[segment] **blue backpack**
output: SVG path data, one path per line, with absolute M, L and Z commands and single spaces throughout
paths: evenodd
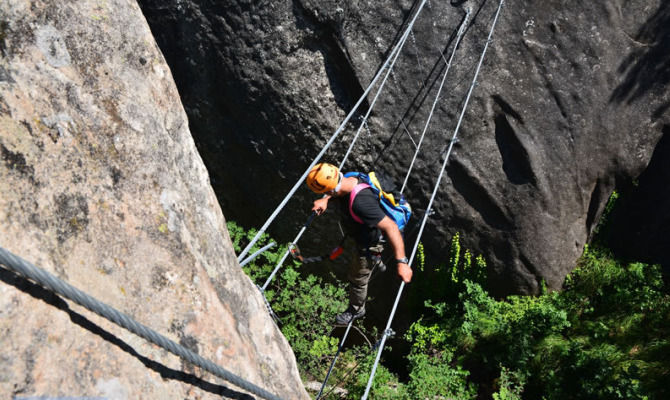
M 349 210 L 352 217 L 357 223 L 363 223 L 362 219 L 353 212 L 353 202 L 358 193 L 362 190 L 369 187 L 379 198 L 381 206 L 386 215 L 394 221 L 401 232 L 404 230 L 411 216 L 412 212 L 411 207 L 402 194 L 399 195 L 397 201 L 393 194 L 384 191 L 375 173 L 364 174 L 359 172 L 351 172 L 344 174 L 344 177 L 354 177 L 358 179 L 360 183 L 353 189 L 349 199 Z

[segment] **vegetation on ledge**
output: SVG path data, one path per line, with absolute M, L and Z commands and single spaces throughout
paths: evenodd
M 420 254 L 416 268 L 424 269 L 421 280 L 412 283 L 408 300 L 422 315 L 403 335 L 412 348 L 406 358 L 407 379 L 400 379 L 389 370 L 398 370 L 397 366 L 382 364 L 376 374 L 373 389 L 374 399 L 427 399 L 440 398 L 509 400 L 516 399 L 670 399 L 670 390 L 665 382 L 670 378 L 670 296 L 662 278 L 660 266 L 616 261 L 604 250 L 586 249 L 576 268 L 567 278 L 562 292 L 545 292 L 539 296 L 509 296 L 504 299 L 493 299 L 485 289 L 485 261 L 462 248 L 457 234 L 452 241 L 451 251 L 446 266 L 424 268 Z M 280 326 L 293 348 L 305 381 L 322 381 L 337 348 L 339 337 L 330 337 L 331 323 L 335 314 L 347 305 L 344 284 L 336 280 L 301 275 L 299 264 L 289 261 L 266 294 L 271 305 L 282 321 Z M 362 345 L 344 350 L 328 385 L 339 384 L 346 392 L 331 392 L 326 398 L 358 398 L 363 394 L 375 353 Z M 244 269 L 256 283 L 263 283 L 285 250 L 281 248 L 262 256 Z M 252 232 L 247 233 L 232 222 L 228 225 L 237 251 Z M 376 337 L 376 332 L 366 332 L 369 336 Z

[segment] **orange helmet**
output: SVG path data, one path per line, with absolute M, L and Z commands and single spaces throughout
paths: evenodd
M 306 180 L 307 186 L 314 192 L 320 194 L 335 190 L 341 178 L 341 175 L 337 167 L 328 163 L 319 163 L 312 168 L 308 174 Z

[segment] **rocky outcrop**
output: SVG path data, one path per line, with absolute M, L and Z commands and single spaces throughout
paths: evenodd
M 494 293 L 537 292 L 543 279 L 550 288 L 558 289 L 582 252 L 615 185 L 630 182 L 646 168 L 664 126 L 670 125 L 667 64 L 668 2 L 609 0 L 600 2 L 507 2 L 503 11 L 448 170 L 424 243 L 440 263 L 452 233 L 461 232 L 466 246 L 486 256 Z M 140 0 L 141 6 L 174 72 L 198 145 L 227 216 L 258 227 L 308 165 L 376 72 L 419 2 L 400 0 L 364 2 L 289 0 L 271 2 L 188 0 L 176 2 Z M 467 7 L 472 10 L 472 17 L 418 163 L 406 193 L 416 209 L 426 206 L 448 136 L 453 130 L 498 1 L 429 1 L 401 56 L 388 91 L 373 114 L 368 132 L 355 151 L 349 169 L 385 169 L 402 181 L 416 141 L 445 68 L 443 55 L 448 55 Z M 288 241 L 306 216 L 311 195 L 304 189 L 292 211 L 280 218 L 273 231 Z M 339 162 L 347 143 L 344 137 L 325 158 Z M 312 228 L 317 237 L 338 236 L 319 222 Z M 317 247 L 317 238 L 304 241 Z
M 609 244 L 618 255 L 633 259 L 662 264 L 667 275 L 670 276 L 670 255 L 667 251 L 670 246 L 670 236 L 668 232 L 670 225 L 670 189 L 668 185 L 670 178 L 670 125 L 667 121 L 667 116 L 670 105 L 667 88 L 670 83 L 670 7 L 666 2 L 656 10 L 632 37 L 639 45 L 621 65 L 621 69 L 626 75 L 626 81 L 616 89 L 613 98 L 619 102 L 633 103 L 640 100 L 649 92 L 665 98 L 658 107 L 653 108 L 652 118 L 663 122 L 663 135 L 655 149 L 648 167 L 638 179 L 621 188 L 623 198 L 616 207 L 611 222 L 609 236 Z
M 666 275 L 670 278 L 670 255 L 667 251 L 670 246 L 670 206 L 670 188 L 667 183 L 670 182 L 670 125 L 664 129 L 664 134 L 656 147 L 651 161 L 647 169 L 639 178 L 624 189 L 609 219 L 608 228 L 604 235 L 607 242 L 617 256 L 636 261 L 641 261 L 661 264 Z
M 205 168 L 195 148 L 172 76 L 136 3 L 124 0 L 71 2 L 8 0 L 0 4 L 0 244 L 243 378 L 284 398 L 306 398 L 290 347 L 265 311 L 261 296 L 237 264 L 223 218 Z M 111 399 L 250 398 L 233 385 L 182 362 L 178 358 L 79 307 L 60 299 L 0 266 L 0 392 L 3 398 L 18 396 L 100 396 Z

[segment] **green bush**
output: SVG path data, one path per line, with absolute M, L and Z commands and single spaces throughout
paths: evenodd
M 526 378 L 523 373 L 519 372 L 511 371 L 505 367 L 501 367 L 500 376 L 498 383 L 499 390 L 495 393 L 493 393 L 493 400 L 520 400 Z
M 398 378 L 392 373 L 382 364 L 377 367 L 370 392 L 370 398 L 382 400 L 401 400 L 405 398 L 406 394 L 404 385 L 398 382 Z M 375 352 L 369 352 L 362 360 L 358 368 L 359 372 L 354 380 L 350 381 L 346 388 L 348 392 L 347 399 L 358 399 L 362 397 L 365 391 L 376 355 Z
M 541 399 L 670 399 L 670 299 L 658 266 L 636 263 L 621 263 L 602 250 L 595 251 L 587 247 L 576 268 L 567 278 L 562 292 L 544 292 L 538 296 L 509 296 L 503 299 L 493 299 L 484 288 L 486 265 L 483 259 L 462 248 L 459 234 L 452 239 L 447 265 L 425 269 L 425 258 L 420 246 L 418 275 L 410 286 L 410 295 L 417 317 L 403 337 L 411 345 L 405 364 L 408 380 L 401 382 L 383 362 L 377 369 L 370 397 L 376 399 L 461 399 L 492 398 L 496 400 Z M 304 378 L 322 379 L 338 346 L 338 339 L 330 336 L 332 318 L 346 306 L 346 294 L 341 283 L 334 278 L 319 278 L 302 273 L 298 264 L 290 260 L 265 293 L 282 321 L 281 329 L 293 347 Z M 344 351 L 330 381 L 348 390 L 347 398 L 359 398 L 364 392 L 376 353 L 363 347 Z M 244 268 L 254 281 L 264 282 L 286 247 L 266 254 Z M 229 228 L 237 250 L 253 235 L 230 223 Z M 266 243 L 269 239 L 265 237 L 258 243 Z
M 535 346 L 542 338 L 559 333 L 569 325 L 566 311 L 559 309 L 555 303 L 555 295 L 547 295 L 535 298 L 527 296 L 509 296 L 506 301 L 494 300 L 477 284 L 466 281 L 466 288 L 461 297 L 464 311 L 459 342 L 460 347 L 471 350 L 470 358 L 482 363 L 490 364 L 492 360 L 496 366 L 500 364 L 519 370 L 525 370 L 535 353 Z
M 410 374 L 408 383 L 406 385 L 406 399 L 421 399 L 450 398 L 462 400 L 472 399 L 476 399 L 476 388 L 467 382 L 469 372 L 465 370 L 460 366 L 452 366 L 452 355 L 446 352 L 431 355 L 424 353 L 417 353 L 409 355 L 410 369 Z
M 663 285 L 660 267 L 638 263 L 622 264 L 603 251 L 593 251 L 587 248 L 576 269 L 566 280 L 564 290 L 556 299 L 556 303 L 569 314 L 570 327 L 562 332 L 562 339 L 547 339 L 539 346 L 541 356 L 535 360 L 533 371 L 534 391 L 544 392 L 548 399 L 558 399 L 568 397 L 578 399 L 639 399 L 668 398 L 667 385 L 658 385 L 670 374 L 670 359 L 667 355 L 670 314 L 668 310 L 669 297 Z
M 419 319 L 413 323 L 405 337 L 412 343 L 412 357 L 427 364 L 466 372 L 458 378 L 479 388 L 479 396 L 492 396 L 496 399 L 670 399 L 666 382 L 670 374 L 670 300 L 658 266 L 636 263 L 625 264 L 614 260 L 606 251 L 586 249 L 575 270 L 567 277 L 563 292 L 544 293 L 539 296 L 510 296 L 504 299 L 493 299 L 483 287 L 483 274 L 472 268 L 472 257 L 460 247 L 459 237 L 454 236 L 448 267 L 435 269 L 430 281 L 418 291 L 422 296 L 424 307 Z M 422 374 L 415 371 L 429 370 L 424 366 L 410 365 L 410 375 L 419 383 L 409 382 L 407 391 L 421 396 Z M 441 291 L 431 285 L 438 281 Z M 453 300 L 455 291 L 459 300 Z M 425 379 L 428 388 L 431 381 Z
M 300 264 L 289 258 L 273 280 L 268 286 L 265 294 L 273 310 L 281 321 L 279 326 L 293 349 L 304 379 L 322 379 L 338 346 L 338 339 L 329 336 L 335 315 L 347 306 L 347 296 L 343 287 L 337 283 L 333 276 L 330 283 L 313 275 L 300 275 Z M 257 285 L 262 286 L 286 251 L 286 245 L 269 250 L 247 265 L 243 269 Z M 236 251 L 240 251 L 242 243 L 249 242 L 254 235 L 254 231 L 247 232 L 233 222 L 228 222 L 228 229 Z M 264 234 L 250 253 L 254 252 L 272 240 Z

